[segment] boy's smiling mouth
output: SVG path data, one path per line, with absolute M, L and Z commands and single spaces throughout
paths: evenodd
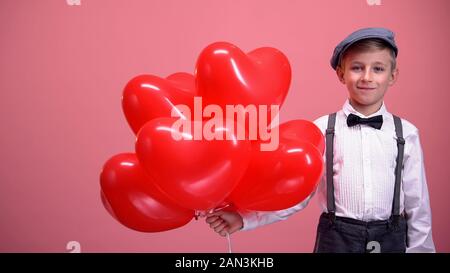
M 367 87 L 357 86 L 357 89 L 364 90 L 368 90 L 368 91 L 377 89 L 374 87 Z

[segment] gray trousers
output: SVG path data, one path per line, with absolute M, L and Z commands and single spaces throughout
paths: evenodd
M 320 218 L 318 226 L 314 253 L 369 253 L 373 252 L 386 253 L 403 253 L 406 251 L 407 237 L 407 226 L 405 218 L 402 215 L 395 224 L 391 219 L 382 221 L 374 221 L 366 222 L 349 218 L 341 217 L 331 218 L 327 213 L 323 213 Z

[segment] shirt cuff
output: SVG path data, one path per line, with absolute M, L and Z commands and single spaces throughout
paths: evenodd
M 250 230 L 255 229 L 258 225 L 257 217 L 257 213 L 256 211 L 238 210 L 237 212 L 241 215 L 243 222 L 243 226 L 241 230 L 242 231 Z

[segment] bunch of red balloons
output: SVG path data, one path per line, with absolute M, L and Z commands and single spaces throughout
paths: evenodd
M 228 105 L 241 105 L 245 107 L 251 105 L 282 105 L 286 97 L 291 79 L 291 69 L 287 57 L 277 49 L 266 47 L 256 49 L 246 54 L 234 45 L 224 42 L 217 42 L 206 47 L 198 57 L 194 75 L 187 73 L 175 73 L 166 78 L 150 75 L 140 75 L 130 80 L 124 88 L 122 103 L 124 114 L 136 137 L 135 153 L 124 153 L 113 156 L 105 163 L 100 176 L 102 202 L 111 215 L 124 225 L 135 230 L 146 232 L 155 232 L 173 229 L 187 224 L 198 211 L 208 211 L 224 204 L 230 204 L 239 209 L 270 211 L 288 208 L 301 202 L 315 189 L 322 173 L 324 144 L 322 132 L 312 123 L 305 120 L 292 120 L 272 129 L 277 131 L 279 139 L 276 149 L 269 151 L 262 150 L 263 139 L 239 138 L 237 129 L 226 122 L 224 117 L 205 115 L 194 119 L 187 109 L 194 109 L 195 99 L 201 97 L 204 106 L 216 105 L 225 110 Z M 181 120 L 192 120 L 192 127 L 203 129 L 215 118 L 222 120 L 208 129 L 215 134 L 226 133 L 229 138 L 218 139 L 196 138 L 193 132 L 173 125 Z M 248 133 L 249 124 L 242 125 Z

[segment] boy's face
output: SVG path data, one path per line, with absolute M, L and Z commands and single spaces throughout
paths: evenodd
M 338 76 L 341 82 L 346 85 L 349 93 L 351 105 L 358 111 L 363 110 L 369 114 L 376 112 L 381 107 L 385 93 L 389 87 L 395 83 L 398 74 L 398 70 L 392 68 L 392 58 L 389 49 L 372 49 L 374 50 L 360 52 L 354 51 L 348 52 L 342 62 L 342 66 L 337 69 Z

